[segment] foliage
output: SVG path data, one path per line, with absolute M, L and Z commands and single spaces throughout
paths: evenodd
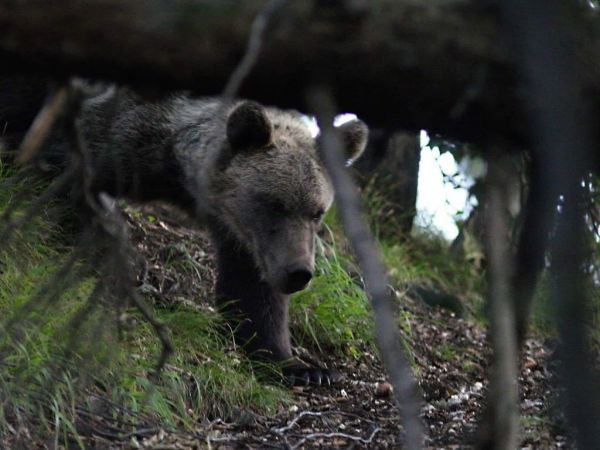
M 67 244 L 59 229 L 47 216 L 48 206 L 33 221 L 11 232 L 10 246 L 3 247 L 0 276 L 0 311 L 2 332 L 0 336 L 0 417 L 11 419 L 0 421 L 0 440 L 18 420 L 31 433 L 52 436 L 64 445 L 73 440 L 80 443 L 77 421 L 83 411 L 93 411 L 93 398 L 103 398 L 109 420 L 120 410 L 130 422 L 120 422 L 140 425 L 160 421 L 162 427 L 189 427 L 203 418 L 239 418 L 242 411 L 271 412 L 288 399 L 288 394 L 279 387 L 259 382 L 246 358 L 235 351 L 231 337 L 214 311 L 180 307 L 157 309 L 157 316 L 170 328 L 176 351 L 158 381 L 149 376 L 161 346 L 152 329 L 133 308 L 125 307 L 116 318 L 114 307 L 106 297 L 96 295 L 100 284 L 96 269 L 77 256 L 75 248 Z M 0 198 L 0 212 L 7 211 L 28 182 L 6 177 Z M 23 215 L 31 203 L 21 202 L 12 215 L 13 220 Z M 52 294 L 55 287 L 64 288 L 60 296 Z M 64 269 L 74 259 L 71 270 Z
M 105 424 L 114 425 L 118 417 L 122 433 L 144 424 L 160 423 L 162 427 L 191 429 L 198 421 L 214 418 L 238 420 L 249 412 L 271 413 L 289 401 L 290 391 L 257 378 L 246 357 L 235 348 L 231 335 L 211 305 L 210 295 L 173 305 L 156 302 L 154 313 L 169 328 L 175 352 L 157 381 L 149 375 L 160 350 L 160 343 L 151 327 L 134 308 L 124 305 L 115 313 L 113 300 L 93 294 L 103 285 L 97 268 L 76 257 L 71 276 L 60 277 L 61 270 L 75 255 L 76 249 L 49 217 L 53 205 L 46 205 L 28 226 L 15 228 L 11 247 L 3 249 L 0 279 L 0 311 L 5 329 L 0 339 L 2 403 L 0 417 L 9 418 L 0 424 L 0 438 L 16 417 L 22 418 L 31 432 L 50 436 L 63 445 L 81 445 L 81 413 L 103 410 Z M 293 342 L 321 355 L 349 356 L 353 359 L 374 351 L 373 322 L 361 280 L 334 209 L 326 216 L 324 232 L 317 242 L 317 271 L 310 288 L 293 296 L 291 312 Z M 387 206 L 384 193 L 367 186 L 366 218 L 375 225 L 384 259 L 389 268 L 390 282 L 402 303 L 409 283 L 419 282 L 452 292 L 475 304 L 480 301 L 481 278 L 471 265 L 449 256 L 446 242 L 430 235 L 400 236 L 394 230 L 394 217 L 385 218 Z M 180 272 L 185 277 L 206 283 L 206 276 L 198 274 L 197 262 L 187 250 L 185 240 L 163 242 L 164 263 L 159 270 Z M 411 311 L 398 307 L 398 321 L 403 337 L 403 345 L 416 369 Z M 6 188 L 0 191 L 0 211 L 6 211 L 26 184 L 35 193 L 44 189 L 27 182 L 7 180 Z M 159 227 L 157 216 L 127 208 L 143 233 Z M 58 279 L 66 289 L 61 297 L 47 296 L 49 288 Z M 20 218 L 31 203 L 23 202 L 12 216 Z M 440 347 L 442 357 L 451 357 L 453 349 Z M 33 304 L 29 301 L 37 294 L 44 302 Z M 211 292 L 205 286 L 197 292 Z
M 483 274 L 478 264 L 470 260 L 468 255 L 454 254 L 444 238 L 429 231 L 415 228 L 409 236 L 398 232 L 397 218 L 387 218 L 387 213 L 392 207 L 389 202 L 385 185 L 368 184 L 363 192 L 366 215 L 379 243 L 384 261 L 389 270 L 390 283 L 402 291 L 415 284 L 456 295 L 464 301 L 468 309 L 479 315 L 483 304 L 482 294 L 484 286 Z
M 293 297 L 291 310 L 292 316 L 292 332 L 296 342 L 313 349 L 317 349 L 321 352 L 328 350 L 338 351 L 346 349 L 356 357 L 361 346 L 373 344 L 373 324 L 366 296 L 361 286 L 361 280 L 356 276 L 352 277 L 348 270 L 351 266 L 351 262 L 337 251 L 333 237 L 332 244 L 323 239 L 317 239 L 317 270 L 310 289 L 300 292 Z

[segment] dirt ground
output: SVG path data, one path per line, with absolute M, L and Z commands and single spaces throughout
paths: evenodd
M 180 433 L 151 428 L 119 443 L 99 438 L 96 448 L 159 449 L 239 449 L 285 448 L 289 449 L 334 448 L 352 449 L 361 448 L 378 449 L 399 448 L 402 430 L 398 409 L 393 404 L 390 386 L 377 356 L 365 350 L 359 359 L 326 359 L 325 363 L 343 373 L 343 381 L 332 387 L 297 387 L 293 389 L 294 403 L 269 418 L 242 412 L 235 422 L 216 420 L 199 424 L 194 433 Z M 410 311 L 411 322 L 408 326 L 413 343 L 418 380 L 423 395 L 422 416 L 427 434 L 426 449 L 470 449 L 487 388 L 486 373 L 490 352 L 483 325 L 456 317 L 452 312 L 430 308 L 399 294 L 402 307 Z M 147 270 L 140 281 L 142 290 L 154 295 L 157 301 L 182 302 L 205 296 L 214 278 L 213 256 L 207 239 L 192 224 L 169 209 L 154 206 L 142 208 L 143 217 L 153 216 L 151 221 L 144 219 L 142 224 L 130 217 L 132 236 L 147 262 Z M 528 449 L 574 448 L 564 429 L 552 384 L 552 350 L 540 340 L 530 339 L 527 343 L 520 380 L 521 392 L 521 448 Z M 202 283 L 193 283 L 185 274 L 166 266 L 163 262 L 182 245 L 205 270 L 200 276 Z

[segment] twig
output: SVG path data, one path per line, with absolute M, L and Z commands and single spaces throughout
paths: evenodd
M 222 95 L 225 100 L 230 100 L 236 97 L 243 82 L 247 77 L 255 65 L 262 48 L 264 35 L 267 26 L 271 17 L 288 0 L 270 0 L 262 9 L 253 20 L 247 45 L 245 54 L 231 74 L 225 87 Z
M 0 240 L 5 246 L 9 241 L 10 237 L 15 230 L 25 225 L 41 213 L 42 207 L 46 205 L 51 201 L 55 199 L 69 183 L 73 181 L 72 177 L 73 173 L 71 170 L 67 170 L 56 178 L 44 192 L 32 202 L 20 217 L 16 220 L 10 219 L 20 205 L 22 198 L 17 199 L 5 210 L 0 220 L 0 224 L 5 224 L 3 229 L 0 232 Z
M 516 328 L 518 348 L 522 351 L 526 336 L 529 314 L 534 293 L 545 263 L 545 259 L 549 236 L 555 209 L 557 194 L 556 190 L 549 191 L 544 185 L 544 177 L 541 171 L 540 165 L 537 158 L 531 162 L 529 170 L 529 192 L 523 210 L 524 218 L 518 241 L 516 256 L 516 268 L 513 281 L 513 301 L 516 317 Z
M 486 193 L 487 207 L 485 216 L 486 222 L 486 244 L 488 267 L 488 312 L 491 344 L 494 351 L 490 385 L 487 397 L 486 410 L 479 431 L 478 448 L 502 450 L 511 450 L 517 447 L 518 429 L 518 387 L 517 383 L 518 365 L 518 354 L 515 324 L 515 314 L 510 282 L 513 264 L 508 247 L 509 237 L 506 184 L 508 165 L 505 157 L 500 156 L 500 150 L 492 148 L 489 160 L 489 168 Z
M 4 223 L 9 221 L 13 214 L 24 201 L 33 195 L 35 191 L 35 185 L 30 181 L 30 177 L 34 177 L 37 176 L 31 168 L 32 167 L 23 167 L 17 174 L 3 181 L 0 187 L 2 189 L 10 189 L 16 191 L 14 195 L 11 196 L 10 201 L 0 217 L 0 223 Z
M 56 119 L 64 108 L 67 100 L 67 88 L 64 85 L 54 92 L 37 115 L 34 121 L 27 132 L 22 142 L 15 160 L 16 165 L 24 165 L 31 161 L 39 151 L 50 132 Z
M 358 192 L 346 168 L 342 151 L 342 140 L 333 127 L 335 109 L 333 100 L 329 91 L 322 88 L 316 88 L 308 93 L 308 102 L 315 114 L 321 131 L 320 142 L 321 155 L 334 187 L 343 225 L 364 277 L 366 290 L 374 311 L 377 342 L 384 363 L 394 387 L 395 398 L 404 416 L 406 435 L 406 448 L 410 450 L 422 448 L 423 430 L 419 415 L 420 403 L 417 385 L 407 360 L 400 346 L 397 326 L 394 321 L 393 304 L 385 269 L 375 242 L 364 221 Z
M 291 429 L 303 418 L 307 416 L 314 417 L 322 417 L 323 413 L 321 412 L 303 411 L 285 426 L 280 428 L 273 429 L 272 431 L 278 434 L 283 433 Z
M 349 435 L 349 434 L 339 432 L 323 433 L 316 433 L 308 434 L 294 445 L 290 447 L 293 450 L 298 448 L 307 442 L 307 441 L 322 438 L 333 438 L 337 437 L 346 439 L 365 444 L 371 444 L 375 436 L 381 429 L 376 427 L 368 438 L 364 438 L 360 436 Z
M 105 193 L 100 193 L 96 199 L 91 189 L 93 173 L 90 157 L 87 150 L 81 129 L 79 115 L 83 93 L 76 80 L 71 86 L 70 127 L 69 133 L 73 151 L 80 159 L 81 179 L 83 192 L 86 204 L 94 212 L 94 216 L 104 233 L 115 242 L 111 247 L 115 256 L 114 273 L 120 282 L 119 287 L 123 288 L 127 297 L 131 299 L 142 315 L 150 324 L 157 334 L 161 343 L 162 349 L 153 375 L 158 376 L 169 356 L 173 351 L 173 345 L 168 335 L 166 326 L 159 320 L 155 318 L 145 303 L 139 296 L 134 287 L 134 277 L 129 266 L 134 251 L 128 238 L 126 224 L 116 209 L 114 200 Z
M 363 420 L 361 416 L 354 414 L 341 411 L 325 411 L 321 412 L 303 411 L 293 419 L 285 426 L 278 428 L 271 428 L 270 432 L 284 439 L 286 446 L 291 449 L 297 448 L 309 440 L 321 438 L 325 438 L 340 437 L 366 444 L 371 443 L 376 433 L 380 431 L 380 429 L 376 427 L 370 437 L 366 439 L 360 436 L 355 436 L 340 432 L 320 433 L 313 433 L 306 436 L 294 445 L 290 445 L 288 438 L 285 433 L 293 428 L 303 417 L 322 417 L 331 414 L 354 417 Z
M 120 286 L 124 289 L 126 294 L 133 302 L 142 315 L 150 324 L 154 329 L 158 336 L 162 346 L 161 353 L 155 367 L 153 376 L 157 377 L 174 350 L 173 345 L 168 335 L 168 329 L 160 320 L 156 319 L 147 305 L 139 295 L 134 287 L 133 278 L 130 273 L 132 269 L 127 265 L 132 258 L 133 250 L 127 234 L 126 225 L 120 216 L 114 206 L 114 202 L 107 194 L 101 193 L 99 197 L 103 210 L 98 211 L 104 229 L 115 241 L 114 251 L 116 252 L 115 265 L 115 273 L 120 276 Z
M 230 75 L 221 95 L 221 102 L 220 106 L 215 113 L 216 117 L 226 116 L 228 111 L 238 94 L 242 84 L 254 67 L 262 48 L 265 31 L 272 16 L 287 0 L 270 0 L 263 7 L 255 17 L 251 26 L 248 38 L 246 50 L 242 58 L 236 67 Z M 193 181 L 197 186 L 196 192 L 198 196 L 196 204 L 196 213 L 198 217 L 208 217 L 211 207 L 210 202 L 206 201 L 208 196 L 210 179 L 207 177 L 202 177 Z M 221 154 L 217 147 L 209 149 L 206 157 L 205 164 L 210 167 L 218 165 L 218 161 Z
M 561 340 L 559 344 L 562 378 L 566 391 L 563 397 L 566 417 L 575 431 L 577 447 L 581 449 L 600 449 L 600 393 L 598 389 L 598 375 L 593 367 L 584 322 L 589 304 L 589 294 L 584 284 L 583 267 L 583 237 L 586 229 L 582 226 L 582 214 L 577 205 L 581 181 L 591 168 L 590 153 L 597 145 L 589 118 L 594 117 L 589 96 L 585 95 L 582 61 L 576 58 L 578 48 L 573 41 L 569 20 L 574 22 L 575 16 L 565 9 L 576 5 L 558 0 L 532 0 L 528 2 L 509 0 L 497 2 L 504 14 L 512 36 L 521 36 L 518 48 L 521 65 L 530 82 L 527 88 L 534 135 L 534 158 L 540 166 L 541 185 L 545 194 L 559 193 L 565 197 L 552 244 L 551 285 L 551 296 L 558 307 L 558 321 Z M 555 197 L 548 200 L 554 203 Z

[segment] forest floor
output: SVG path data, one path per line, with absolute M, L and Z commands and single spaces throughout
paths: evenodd
M 316 277 L 306 295 L 293 297 L 292 330 L 300 357 L 307 352 L 342 374 L 342 380 L 334 386 L 290 388 L 258 380 L 242 355 L 214 333 L 215 309 L 211 301 L 215 270 L 214 254 L 207 236 L 190 220 L 166 206 L 156 205 L 125 209 L 131 238 L 143 261 L 137 289 L 171 330 L 175 350 L 155 388 L 148 375 L 160 347 L 151 329 L 136 312 L 126 311 L 118 320 L 131 323 L 121 355 L 130 373 L 108 368 L 110 359 L 95 347 L 83 355 L 74 373 L 56 382 L 56 356 L 65 335 L 58 328 L 66 323 L 79 327 L 84 310 L 95 303 L 92 279 L 70 288 L 65 299 L 31 317 L 35 323 L 46 323 L 26 332 L 27 339 L 8 352 L 10 367 L 21 368 L 22 375 L 0 372 L 0 445 L 0 449 L 62 448 L 117 449 L 223 449 L 400 448 L 402 429 L 400 415 L 393 402 L 390 386 L 375 349 L 366 299 L 352 267 L 335 266 L 343 256 L 331 255 L 320 259 L 331 264 L 327 276 L 339 278 Z M 426 449 L 472 448 L 487 389 L 487 370 L 491 355 L 484 323 L 467 303 L 465 319 L 448 310 L 432 308 L 409 296 L 403 280 L 435 278 L 441 280 L 447 275 L 439 267 L 448 257 L 423 251 L 426 259 L 412 265 L 389 248 L 382 248 L 391 268 L 390 278 L 398 300 L 398 325 L 423 396 L 422 417 L 427 435 Z M 565 428 L 554 386 L 552 348 L 548 343 L 536 338 L 527 340 L 520 379 L 521 448 L 541 449 L 574 448 Z M 9 317 L 36 292 L 41 276 L 60 272 L 60 254 L 46 248 L 39 252 L 33 244 L 28 247 L 34 261 L 29 269 L 7 260 L 0 269 L 0 316 Z M 74 397 L 76 381 L 84 379 L 83 370 L 91 372 L 92 385 L 82 397 Z M 325 252 L 349 253 L 338 234 L 335 246 L 323 247 Z M 414 271 L 398 275 L 398 271 L 422 264 L 435 267 L 416 276 Z M 23 381 L 39 383 L 33 395 L 22 396 Z M 458 291 L 476 290 L 456 278 L 451 284 Z M 108 329 L 106 316 L 99 315 L 94 330 Z M 84 334 L 81 339 L 97 344 L 96 334 Z M 342 290 L 327 290 L 337 283 L 346 285 Z M 106 368 L 113 378 L 101 375 Z M 100 362 L 80 364 L 85 359 Z M 18 251 L 15 258 L 25 259 Z
M 364 346 L 357 356 L 338 354 L 316 355 L 324 362 L 344 375 L 340 383 L 330 387 L 293 387 L 291 401 L 279 407 L 276 413 L 267 415 L 244 411 L 234 420 L 227 421 L 217 418 L 200 422 L 192 432 L 177 432 L 154 428 L 125 442 L 115 443 L 100 439 L 98 445 L 143 449 L 228 448 L 399 448 L 402 428 L 398 410 L 392 400 L 390 387 L 378 357 L 371 347 Z M 409 352 L 424 399 L 422 416 L 427 434 L 426 447 L 433 449 L 471 448 L 487 388 L 487 369 L 491 354 L 484 325 L 479 321 L 457 317 L 455 313 L 439 308 L 431 308 L 397 290 L 400 308 L 409 313 L 401 316 L 408 322 L 402 325 L 410 339 Z M 206 298 L 214 278 L 213 257 L 208 240 L 194 227 L 168 209 L 150 210 L 158 219 L 140 225 L 130 217 L 132 235 L 137 247 L 149 263 L 145 280 L 160 302 L 180 302 L 192 298 Z M 524 355 L 520 380 L 521 448 L 541 449 L 574 448 L 566 433 L 557 403 L 556 392 L 551 383 L 553 376 L 552 349 L 539 339 L 528 339 Z M 199 277 L 189 278 L 165 265 L 165 250 L 175 245 L 185 245 L 189 253 L 200 259 L 206 271 Z

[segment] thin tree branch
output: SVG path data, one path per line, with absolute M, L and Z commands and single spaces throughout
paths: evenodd
M 62 86 L 55 91 L 41 109 L 24 137 L 15 160 L 16 165 L 24 165 L 31 161 L 39 151 L 50 132 L 57 118 L 64 107 L 67 99 L 67 86 Z
M 490 337 L 493 350 L 493 360 L 486 409 L 480 426 L 478 448 L 494 450 L 512 450 L 518 446 L 518 353 L 515 320 L 515 312 L 511 289 L 511 270 L 514 266 L 508 245 L 509 233 L 507 210 L 508 201 L 505 181 L 507 177 L 506 172 L 509 168 L 505 157 L 500 157 L 500 150 L 495 150 L 489 160 L 488 182 L 486 192 L 486 256 L 488 263 L 488 290 L 487 297 L 490 328 Z
M 252 24 L 246 50 L 243 57 L 231 74 L 225 87 L 222 96 L 227 100 L 235 98 L 242 84 L 255 66 L 263 45 L 264 35 L 270 19 L 288 0 L 270 0 L 255 17 Z
M 558 195 L 555 189 L 549 191 L 545 188 L 543 175 L 540 171 L 540 162 L 536 159 L 530 163 L 529 174 L 529 192 L 523 208 L 524 218 L 519 237 L 516 254 L 516 269 L 513 275 L 513 300 L 516 317 L 516 329 L 518 348 L 522 350 L 527 335 L 529 316 L 534 293 L 539 279 L 545 265 L 549 236 L 553 221 L 556 202 Z
M 376 336 L 380 352 L 394 388 L 395 398 L 403 414 L 406 436 L 406 449 L 421 449 L 423 440 L 423 428 L 419 417 L 420 409 L 420 402 L 417 385 L 407 359 L 400 346 L 400 338 L 395 320 L 392 295 L 388 287 L 386 272 L 375 242 L 364 220 L 358 191 L 345 166 L 340 137 L 333 126 L 334 117 L 336 110 L 333 99 L 329 91 L 323 88 L 315 88 L 307 93 L 308 101 L 317 118 L 321 133 L 319 142 L 323 161 L 332 181 L 335 191 L 341 218 L 344 228 L 363 274 L 367 294 L 371 301 L 375 317 Z
M 29 223 L 40 214 L 43 206 L 56 199 L 73 181 L 73 177 L 74 173 L 69 169 L 53 180 L 43 193 L 33 200 L 29 206 L 25 210 L 23 215 L 13 220 L 12 216 L 26 196 L 26 193 L 22 196 L 17 193 L 17 196 L 5 211 L 0 218 L 0 225 L 4 225 L 0 230 L 0 242 L 7 245 L 12 236 L 13 232 Z
M 581 449 L 600 449 L 600 399 L 598 374 L 594 370 L 584 324 L 586 311 L 589 306 L 589 295 L 585 286 L 584 273 L 582 214 L 578 207 L 580 184 L 592 164 L 590 150 L 596 148 L 590 121 L 594 117 L 590 97 L 584 90 L 585 63 L 578 59 L 578 44 L 573 39 L 573 32 L 580 23 L 571 3 L 558 0 L 533 0 L 526 2 L 507 0 L 498 3 L 505 16 L 511 34 L 517 38 L 517 54 L 527 81 L 527 100 L 531 107 L 531 121 L 534 146 L 533 158 L 539 165 L 541 184 L 549 202 L 557 202 L 556 194 L 563 198 L 551 250 L 551 297 L 559 309 L 558 318 L 560 336 L 559 351 L 562 378 L 566 391 L 563 396 L 566 417 L 575 431 L 577 447 Z
M 380 428 L 375 428 L 367 438 L 360 436 L 349 435 L 349 434 L 338 432 L 322 433 L 324 432 L 312 433 L 307 435 L 301 439 L 295 444 L 289 447 L 292 450 L 299 448 L 306 443 L 311 440 L 326 438 L 341 438 L 361 443 L 366 445 L 371 444 L 373 440 L 376 435 L 380 430 Z
M 331 7 L 322 14 L 312 1 L 293 2 L 254 0 L 180 0 L 166 3 L 161 0 L 87 0 L 83 8 L 79 0 L 52 2 L 37 0 L 4 1 L 0 1 L 0 59 L 5 70 L 43 73 L 63 77 L 76 73 L 85 77 L 117 81 L 154 92 L 188 89 L 200 95 L 214 95 L 223 91 L 223 81 L 231 77 L 226 93 L 237 91 L 244 79 L 241 95 L 268 104 L 302 109 L 305 104 L 303 93 L 314 81 L 314 67 L 323 68 L 336 83 L 332 87 L 342 110 L 356 112 L 372 126 L 417 130 L 422 128 L 473 141 L 492 127 L 511 137 L 523 137 L 523 120 L 519 108 L 513 57 L 499 37 L 497 14 L 483 2 L 438 0 L 425 2 L 388 0 L 373 0 L 371 8 L 357 19 L 354 15 Z M 260 11 L 273 11 L 281 6 L 285 7 L 276 24 L 269 31 L 269 44 L 257 53 L 269 14 Z M 592 61 L 599 51 L 586 48 Z M 326 2 L 333 5 L 359 2 Z M 599 73 L 592 64 L 589 73 Z
M 151 325 L 159 337 L 162 346 L 161 353 L 155 367 L 154 376 L 158 375 L 174 349 L 168 334 L 168 329 L 160 320 L 156 319 L 134 287 L 135 277 L 132 273 L 131 261 L 135 252 L 128 237 L 125 223 L 115 206 L 114 200 L 104 193 L 99 193 L 97 197 L 92 193 L 91 186 L 93 174 L 89 156 L 81 128 L 79 115 L 83 93 L 78 80 L 73 80 L 70 90 L 70 96 L 67 114 L 70 120 L 68 134 L 70 138 L 72 150 L 80 160 L 81 182 L 85 203 L 93 212 L 95 221 L 105 235 L 112 240 L 109 250 L 113 259 L 113 275 L 117 280 L 116 287 L 124 294 L 121 298 L 114 296 L 119 301 L 124 301 L 124 297 L 131 299 L 142 315 Z

